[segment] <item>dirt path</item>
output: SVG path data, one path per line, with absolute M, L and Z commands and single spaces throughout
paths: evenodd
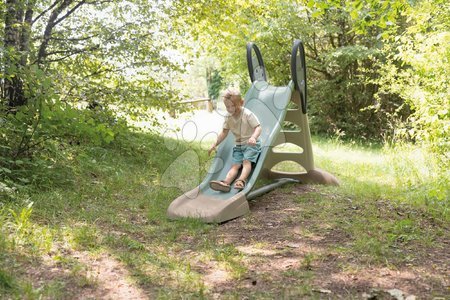
M 81 290 L 77 297 L 79 299 L 125 299 L 133 300 L 145 299 L 152 298 L 148 295 L 133 282 L 127 269 L 118 261 L 114 259 L 109 255 L 103 253 L 94 259 L 90 258 L 86 253 L 78 252 L 74 255 L 82 264 L 89 266 L 89 269 L 86 276 L 94 280 L 95 284 L 88 288 Z
M 43 256 L 41 260 L 29 264 L 24 274 L 28 279 L 32 281 L 35 288 L 51 282 L 58 282 L 64 286 L 56 287 L 55 291 L 43 291 L 44 299 L 77 299 L 81 300 L 96 299 L 128 299 L 132 300 L 149 299 L 153 299 L 149 292 L 143 290 L 133 281 L 126 267 L 108 254 L 104 253 L 100 253 L 93 257 L 89 252 L 69 250 L 63 250 L 64 257 L 53 254 Z M 22 294 L 19 299 L 36 299 L 28 295 L 27 296 Z

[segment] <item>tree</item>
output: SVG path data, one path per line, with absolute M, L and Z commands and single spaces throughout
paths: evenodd
M 53 160 L 43 159 L 47 155 L 60 157 L 57 152 L 68 145 L 86 144 L 103 145 L 111 143 L 118 135 L 127 133 L 123 116 L 138 117 L 152 120 L 152 115 L 145 112 L 150 106 L 166 110 L 177 109 L 178 94 L 170 85 L 170 76 L 182 70 L 184 62 L 172 61 L 168 50 L 184 46 L 166 18 L 167 2 L 132 0 L 128 1 L 106 0 L 99 1 L 87 0 L 8 0 L 0 2 L 0 146 L 0 182 L 7 182 L 6 186 L 17 183 L 21 169 L 31 169 L 37 161 L 45 165 Z
M 375 58 L 382 60 L 385 53 L 382 52 L 383 42 L 380 37 L 394 24 L 401 23 L 405 1 L 299 1 L 217 1 L 215 6 L 202 5 L 203 1 L 192 1 L 187 9 L 185 1 L 176 1 L 180 6 L 175 12 L 185 12 L 177 17 L 185 23 L 192 24 L 191 29 L 208 51 L 215 54 L 222 61 L 224 77 L 238 79 L 245 85 L 248 81 L 245 58 L 245 44 L 249 41 L 255 41 L 262 51 L 270 83 L 277 85 L 285 85 L 290 79 L 290 49 L 295 39 L 300 38 L 304 41 L 306 49 L 309 85 L 311 129 L 317 133 L 345 135 L 350 138 L 382 139 L 393 132 L 390 127 L 396 118 L 405 119 L 409 112 L 402 104 L 403 100 L 394 94 L 383 95 L 385 101 L 379 102 L 376 97 L 379 86 L 371 80 L 377 77 L 378 62 Z
M 411 5 L 406 12 L 408 19 L 406 29 L 398 35 L 386 36 L 386 42 L 383 51 L 389 54 L 379 72 L 378 83 L 382 88 L 379 93 L 398 94 L 413 111 L 408 120 L 396 128 L 396 138 L 400 140 L 407 139 L 422 143 L 442 155 L 444 166 L 448 164 L 448 154 L 450 150 L 450 87 L 448 79 L 450 75 L 450 22 L 448 17 L 450 13 L 450 4 L 446 1 L 439 1 L 424 0 Z
M 12 108 L 26 104 L 29 100 L 27 96 L 26 72 L 29 67 L 35 65 L 46 72 L 47 76 L 56 76 L 57 80 L 65 77 L 64 71 L 76 70 L 78 76 L 77 80 L 70 80 L 63 82 L 64 87 L 56 87 L 59 92 L 69 91 L 73 93 L 79 88 L 81 83 L 95 77 L 97 86 L 102 81 L 102 88 L 115 95 L 121 90 L 116 87 L 110 89 L 115 84 L 107 83 L 110 78 L 121 78 L 121 84 L 131 84 L 140 95 L 142 91 L 137 91 L 139 85 L 146 85 L 147 89 L 153 87 L 159 91 L 151 96 L 161 94 L 161 97 L 150 97 L 148 92 L 145 98 L 154 105 L 164 97 L 168 96 L 173 99 L 174 93 L 167 93 L 163 87 L 165 82 L 158 77 L 161 71 L 168 72 L 180 70 L 180 66 L 172 62 L 163 52 L 169 47 L 177 47 L 176 38 L 171 34 L 170 25 L 164 22 L 164 4 L 144 1 L 129 1 L 55 0 L 54 2 L 33 0 L 9 0 L 4 3 L 2 19 L 4 25 L 1 69 L 3 74 L 1 89 L 2 101 L 7 101 L 7 105 Z M 64 99 L 75 98 L 76 94 L 63 94 Z M 53 82 L 60 83 L 61 79 Z M 163 107 L 168 105 L 161 102 Z M 140 79 L 132 83 L 136 79 Z

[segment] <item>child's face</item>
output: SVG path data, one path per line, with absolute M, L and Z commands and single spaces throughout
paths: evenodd
M 240 110 L 242 106 L 242 101 L 240 98 L 234 97 L 230 99 L 225 99 L 224 102 L 227 112 L 233 115 L 236 113 L 240 112 Z

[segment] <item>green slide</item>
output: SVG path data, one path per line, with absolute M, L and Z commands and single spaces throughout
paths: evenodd
M 209 187 L 209 182 L 213 180 L 223 180 L 232 164 L 232 149 L 235 144 L 233 135 L 229 134 L 219 147 L 208 174 L 199 186 L 175 199 L 168 208 L 168 217 L 172 219 L 188 217 L 198 218 L 211 223 L 220 223 L 243 215 L 249 212 L 248 200 L 288 182 L 301 182 L 315 181 L 321 183 L 337 184 L 337 180 L 327 173 L 313 168 L 312 152 L 306 115 L 306 75 L 304 63 L 304 55 L 302 43 L 296 40 L 293 51 L 293 78 L 297 81 L 290 81 L 287 86 L 276 87 L 267 83 L 266 73 L 260 52 L 256 45 L 249 43 L 247 47 L 247 58 L 252 86 L 246 94 L 244 106 L 254 112 L 260 121 L 262 129 L 260 138 L 262 150 L 244 189 L 239 191 L 232 187 L 230 192 L 225 193 L 213 190 Z M 286 160 L 290 160 L 298 163 L 304 167 L 305 173 L 283 173 L 270 171 L 274 164 Z M 274 153 L 273 147 L 287 142 L 299 145 L 303 150 L 298 153 Z M 253 191 L 257 179 L 262 177 L 279 179 L 271 185 Z M 282 126 L 287 114 L 291 116 L 290 120 L 302 129 L 298 131 L 284 131 Z M 298 109 L 288 109 L 288 105 L 291 100 L 298 103 Z

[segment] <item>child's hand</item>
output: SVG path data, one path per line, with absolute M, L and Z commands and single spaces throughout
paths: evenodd
M 250 137 L 248 141 L 248 145 L 253 146 L 257 145 L 256 144 L 256 139 L 252 137 Z
M 214 143 L 208 151 L 208 155 L 210 156 L 213 151 L 216 151 L 217 145 L 216 147 L 216 143 L 215 145 Z

